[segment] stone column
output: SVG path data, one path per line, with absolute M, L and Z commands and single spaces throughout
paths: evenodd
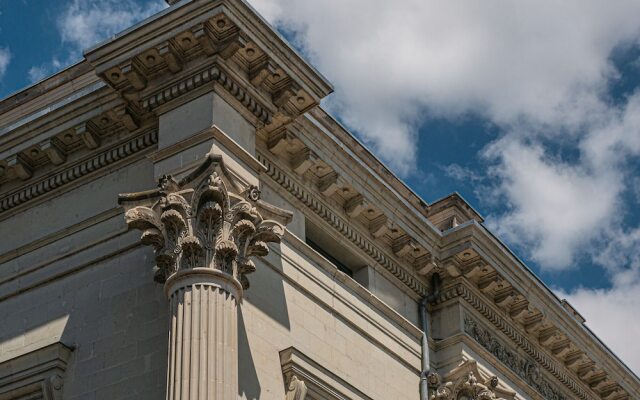
M 243 187 L 228 173 L 220 156 L 209 155 L 201 166 L 179 181 L 169 176 L 162 177 L 158 189 L 142 192 L 120 195 L 120 202 L 126 210 L 125 219 L 129 227 L 142 231 L 142 244 L 154 246 L 156 257 L 156 280 L 164 283 L 165 292 L 170 302 L 170 327 L 167 375 L 167 400 L 207 399 L 230 400 L 237 398 L 238 382 L 238 356 L 237 309 L 242 297 L 243 290 L 249 287 L 246 275 L 254 271 L 253 257 L 266 255 L 268 251 L 267 242 L 279 242 L 284 232 L 284 226 L 291 218 L 291 213 L 266 204 L 259 199 L 260 192 L 254 187 Z
M 196 271 L 174 275 L 167 282 L 166 287 L 170 303 L 170 326 L 167 383 L 167 400 L 190 399 L 237 399 L 238 374 L 237 355 L 237 305 L 240 298 L 241 288 L 236 287 L 234 282 L 209 270 Z

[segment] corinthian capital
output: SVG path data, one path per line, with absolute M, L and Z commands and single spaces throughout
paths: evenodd
M 479 371 L 476 361 L 472 360 L 466 360 L 446 375 L 443 384 L 437 375 L 432 375 L 433 378 L 430 386 L 435 386 L 435 390 L 430 399 L 431 400 L 455 400 L 466 399 L 489 400 L 514 400 L 516 393 L 500 385 L 498 378 L 494 376 L 488 376 L 483 378 L 483 374 Z
M 247 289 L 248 285 L 247 275 L 256 269 L 252 257 L 268 255 L 268 243 L 279 242 L 285 231 L 285 226 L 290 220 L 293 214 L 261 201 L 259 189 L 252 186 L 243 187 L 226 169 L 221 156 L 210 154 L 202 165 L 185 177 L 178 181 L 171 176 L 162 176 L 157 188 L 149 191 L 119 195 L 119 202 L 125 209 L 125 219 L 128 227 L 142 231 L 141 242 L 155 249 L 157 269 L 155 279 L 162 283 L 174 274 L 184 270 L 210 269 L 227 275 Z

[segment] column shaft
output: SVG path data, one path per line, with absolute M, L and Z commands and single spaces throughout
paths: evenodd
M 235 297 L 227 291 L 217 286 L 195 283 L 177 289 L 170 294 L 171 323 L 169 341 L 167 385 L 167 400 L 232 400 L 237 398 L 238 376 L 237 353 L 237 302 Z

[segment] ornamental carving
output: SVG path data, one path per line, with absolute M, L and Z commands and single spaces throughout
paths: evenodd
M 433 400 L 512 400 L 515 396 L 515 392 L 499 387 L 499 381 L 497 377 L 493 376 L 483 379 L 475 361 L 473 360 L 466 360 L 446 375 L 446 381 L 441 384 L 439 378 L 436 374 L 430 381 L 431 386 L 435 386 L 435 390 L 430 399 Z
M 141 240 L 143 244 L 152 246 L 155 251 L 156 270 L 155 279 L 161 283 L 178 271 L 199 268 L 214 269 L 230 275 L 247 288 L 249 284 L 246 275 L 256 270 L 252 257 L 267 255 L 269 250 L 267 244 L 279 242 L 285 231 L 284 226 L 290 221 L 292 214 L 260 200 L 260 191 L 254 186 L 243 187 L 226 170 L 221 156 L 210 154 L 204 163 L 189 175 L 178 181 L 171 176 L 164 176 L 160 179 L 158 188 L 150 191 L 119 195 L 119 202 L 126 208 L 125 219 L 128 227 L 142 231 Z
M 473 339 L 492 354 L 506 366 L 526 382 L 538 392 L 546 399 L 551 400 L 566 400 L 565 396 L 546 381 L 536 363 L 523 357 L 508 349 L 493 336 L 491 332 L 478 325 L 476 321 L 465 315 L 464 326 L 465 332 L 470 335 Z
M 287 390 L 285 400 L 305 400 L 308 390 L 306 385 L 304 381 L 300 380 L 296 375 L 293 375 L 290 380 Z

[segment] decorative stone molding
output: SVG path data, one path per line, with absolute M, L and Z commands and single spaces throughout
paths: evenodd
M 443 302 L 458 297 L 462 298 L 509 338 L 519 347 L 532 357 L 537 364 L 545 369 L 555 377 L 572 392 L 579 398 L 585 400 L 594 400 L 595 398 L 584 390 L 580 384 L 576 382 L 573 378 L 566 374 L 560 366 L 556 364 L 554 360 L 544 352 L 539 349 L 499 315 L 492 310 L 481 298 L 477 296 L 463 283 L 459 283 L 442 290 L 439 302 Z
M 622 399 L 627 395 L 620 382 L 616 383 L 607 369 L 592 360 L 597 358 L 588 354 L 586 350 L 574 342 L 574 336 L 546 317 L 547 311 L 538 308 L 531 304 L 525 295 L 517 290 L 472 248 L 467 248 L 452 256 L 448 257 L 442 263 L 447 274 L 460 282 L 444 290 L 441 295 L 441 301 L 460 296 L 464 299 L 490 321 L 537 362 L 577 396 L 582 399 L 608 398 L 613 392 Z M 505 313 L 495 313 L 494 306 Z M 586 370 L 591 371 L 589 375 L 583 374 Z
M 104 168 L 152 146 L 157 143 L 157 131 L 148 131 L 134 138 L 128 140 L 93 156 L 89 158 L 78 162 L 58 172 L 45 177 L 22 188 L 4 195 L 0 199 L 0 214 L 20 205 L 77 180 L 89 174 Z
M 289 382 L 286 395 L 285 400 L 305 400 L 307 392 L 307 388 L 305 383 L 299 379 L 295 374 L 290 378 Z
M 495 376 L 491 376 L 483 380 L 475 360 L 466 360 L 455 368 L 445 376 L 445 382 L 441 383 L 438 375 L 433 373 L 430 377 L 430 386 L 435 387 L 435 391 L 429 399 L 434 400 L 514 400 L 516 393 L 499 386 L 499 379 Z
M 267 168 L 267 173 L 274 181 L 280 185 L 312 211 L 324 220 L 341 234 L 348 240 L 349 240 L 392 274 L 414 292 L 418 295 L 422 296 L 427 293 L 427 286 L 407 272 L 405 269 L 392 260 L 370 240 L 366 238 L 353 228 L 351 223 L 347 221 L 335 213 L 316 198 L 313 194 L 291 179 L 281 170 L 263 156 L 258 153 L 258 158 Z
M 376 208 L 376 202 L 367 201 L 364 195 L 349 185 L 348 180 L 322 161 L 322 157 L 299 122 L 264 136 L 257 158 L 267 167 L 267 173 L 284 189 L 401 281 L 417 295 L 423 295 L 426 286 L 418 276 L 427 276 L 439 270 L 451 278 L 463 277 L 483 295 L 483 300 L 505 312 L 505 330 L 519 333 L 523 347 L 564 385 L 581 398 L 606 398 L 613 393 L 625 394 L 623 379 L 615 385 L 614 373 L 601 365 L 596 365 L 591 359 L 599 359 L 594 355 L 589 355 L 584 346 L 580 346 L 572 334 L 561 330 L 559 325 L 545 316 L 549 312 L 532 305 L 526 295 L 517 289 L 488 261 L 471 237 L 469 245 L 452 247 L 446 259 L 438 259 L 427 249 L 418 244 L 416 238 L 389 222 L 390 218 Z M 455 213 L 458 222 L 482 219 L 470 207 L 462 208 L 466 203 L 456 194 L 438 202 L 429 211 L 429 217 L 437 216 L 444 221 Z M 357 227 L 362 227 L 371 235 L 363 235 Z M 586 368 L 594 369 L 589 375 L 581 373 Z M 437 249 L 438 254 L 445 255 L 444 250 Z M 300 161 L 300 154 L 309 156 Z
M 292 219 L 292 213 L 264 203 L 256 186 L 241 185 L 227 170 L 220 155 L 209 154 L 201 165 L 179 181 L 170 176 L 162 176 L 158 188 L 147 191 L 120 195 L 119 202 L 125 209 L 125 219 L 129 228 L 142 230 L 142 243 L 153 247 L 156 255 L 156 280 L 165 283 L 165 293 L 169 299 L 171 316 L 168 355 L 167 400 L 185 400 L 195 398 L 237 399 L 238 368 L 237 309 L 243 290 L 249 287 L 246 275 L 256 270 L 252 257 L 268 255 L 267 243 L 279 242 L 285 231 L 284 226 Z
M 494 337 L 490 331 L 483 328 L 469 316 L 465 316 L 464 321 L 464 330 L 468 334 L 479 344 L 487 350 L 506 366 L 515 373 L 545 398 L 551 400 L 565 400 L 567 397 L 545 380 L 539 369 L 537 362 L 521 357 L 517 353 L 510 351 L 507 347 Z
M 72 350 L 61 343 L 56 343 L 4 362 L 0 364 L 0 400 L 21 399 L 61 400 L 64 383 L 64 376 Z
M 142 99 L 142 107 L 148 111 L 153 111 L 158 107 L 168 102 L 211 82 L 217 82 L 230 94 L 244 106 L 248 111 L 265 124 L 271 123 L 272 118 L 272 114 L 266 109 L 245 90 L 239 84 L 234 81 L 216 64 L 201 71 L 197 72 L 167 88 L 164 88 L 149 95 Z
M 290 347 L 280 352 L 280 359 L 285 386 L 286 400 L 299 400 L 312 399 L 335 400 L 371 400 L 371 398 L 354 387 L 328 369 L 324 367 L 294 347 Z
M 96 150 L 108 143 L 113 143 L 113 135 L 121 136 L 124 129 L 127 125 L 121 118 L 116 116 L 116 111 L 125 107 L 123 103 L 105 111 L 93 109 L 71 119 L 85 119 L 79 123 L 74 123 L 71 127 L 69 121 L 61 121 L 47 114 L 39 115 L 40 119 L 28 133 L 19 127 L 14 130 L 7 128 L 7 135 L 22 136 L 21 131 L 25 136 L 38 137 L 39 142 L 23 143 L 16 146 L 15 152 L 0 160 L 0 186 L 18 181 L 23 181 L 27 183 L 40 171 L 64 164 L 69 157 L 78 153 Z M 99 101 L 109 102 L 104 98 Z M 105 104 L 105 108 L 112 107 Z M 68 113 L 73 115 L 74 111 Z
M 131 31 L 86 51 L 85 57 L 95 69 L 96 74 L 125 100 L 131 109 L 148 111 L 203 86 L 216 82 L 258 118 L 256 124 L 261 129 L 274 130 L 318 104 L 332 89 L 328 82 L 305 63 L 269 29 L 253 10 L 241 2 L 223 0 L 215 2 L 194 2 L 180 5 L 179 10 L 168 10 L 159 17 L 150 19 L 143 28 Z
M 241 282 L 244 288 L 248 287 L 247 274 L 255 271 L 254 256 L 265 256 L 268 252 L 267 242 L 279 242 L 284 232 L 284 225 L 290 221 L 292 214 L 260 201 L 260 192 L 253 186 L 243 188 L 226 170 L 221 156 L 210 154 L 202 165 L 178 182 L 172 176 L 162 176 L 158 188 L 150 191 L 120 195 L 119 202 L 126 207 L 125 219 L 129 227 L 143 231 L 141 241 L 155 248 L 157 269 L 155 279 L 159 282 L 165 282 L 176 273 L 200 269 L 214 270 L 227 275 L 234 281 Z M 266 214 L 275 219 L 264 219 L 261 212 Z

